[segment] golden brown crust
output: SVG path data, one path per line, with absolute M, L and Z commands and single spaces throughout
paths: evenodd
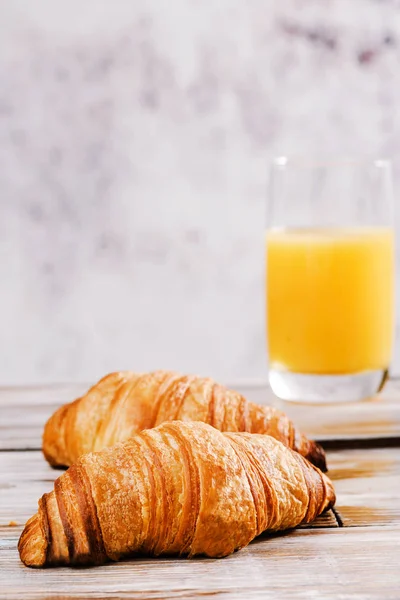
M 18 549 L 21 559 L 25 565 L 33 567 L 43 567 L 46 563 L 49 540 L 42 525 L 42 520 L 47 518 L 47 513 L 43 510 L 41 501 L 39 501 L 39 512 L 37 513 L 28 520 L 20 537 L 18 545 Z
M 43 437 L 43 453 L 52 466 L 67 466 L 73 464 L 84 453 L 101 450 L 117 442 L 126 440 L 135 433 L 171 420 L 196 421 L 206 422 L 221 431 L 260 433 L 271 435 L 307 458 L 322 470 L 326 470 L 325 454 L 322 448 L 299 432 L 284 413 L 272 407 L 253 404 L 236 392 L 217 384 L 213 380 L 194 376 L 184 376 L 173 372 L 158 371 L 141 375 L 128 372 L 110 374 L 90 389 L 86 395 L 58 409 L 46 424 Z
M 38 513 L 27 522 L 19 543 L 20 559 L 28 566 L 99 564 L 137 554 L 223 557 L 245 546 L 261 532 L 292 528 L 303 522 L 309 522 L 334 503 L 335 495 L 331 482 L 324 474 L 301 456 L 270 436 L 245 433 L 222 433 L 203 422 L 169 422 L 135 435 L 127 441 L 101 451 L 85 455 L 55 482 L 54 490 L 40 499 Z

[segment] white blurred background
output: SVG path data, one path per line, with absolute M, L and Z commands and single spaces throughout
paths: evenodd
M 266 364 L 263 287 L 263 237 L 268 162 L 274 154 L 321 152 L 352 155 L 363 153 L 394 158 L 398 190 L 400 174 L 397 158 L 400 148 L 400 0 L 169 0 L 71 0 L 67 3 L 39 0 L 2 0 L 0 16 L 0 317 L 1 321 L 0 384 L 93 380 L 113 369 L 173 368 L 229 380 L 265 378 Z M 400 361 L 396 358 L 393 370 L 400 372 Z

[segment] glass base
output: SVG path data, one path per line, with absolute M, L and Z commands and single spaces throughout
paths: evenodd
M 347 375 L 309 375 L 271 369 L 269 373 L 269 382 L 273 391 L 280 399 L 294 402 L 317 403 L 328 403 L 357 401 L 371 397 L 381 390 L 388 376 L 388 370 L 376 370 Z

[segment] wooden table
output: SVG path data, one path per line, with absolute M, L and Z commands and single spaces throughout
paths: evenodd
M 96 568 L 31 570 L 21 564 L 17 551 L 17 542 L 25 522 L 36 510 L 38 497 L 50 489 L 59 472 L 51 469 L 44 460 L 40 451 L 41 434 L 44 422 L 57 406 L 78 396 L 87 386 L 62 386 L 0 389 L 0 598 L 77 598 L 202 598 L 213 597 L 235 599 L 259 598 L 364 599 L 375 598 L 400 599 L 400 383 L 391 381 L 380 398 L 356 404 L 346 404 L 326 407 L 316 406 L 285 405 L 286 410 L 306 432 L 324 443 L 328 449 L 329 473 L 335 484 L 337 495 L 336 514 L 330 511 L 311 526 L 273 537 L 261 536 L 245 549 L 225 559 L 200 559 L 188 560 L 156 559 L 132 560 Z M 260 402 L 274 401 L 264 383 L 234 386 L 250 399 Z

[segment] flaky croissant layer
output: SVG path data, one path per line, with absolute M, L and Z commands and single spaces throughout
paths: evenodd
M 129 438 L 133 434 L 171 420 L 198 421 L 207 423 L 221 431 L 261 433 L 270 435 L 306 457 L 322 470 L 327 470 L 323 448 L 300 433 L 284 413 L 272 407 L 259 405 L 249 402 L 238 393 L 214 382 L 210 379 L 193 376 L 184 376 L 173 372 L 158 371 L 142 375 L 126 372 L 112 373 L 101 380 L 82 397 L 58 409 L 46 424 L 43 437 L 43 453 L 52 466 L 70 466 L 84 453 L 97 451 Z
M 309 522 L 334 503 L 335 495 L 331 482 L 323 473 L 301 456 L 270 436 L 244 433 L 222 433 L 203 422 L 171 422 L 135 435 L 129 440 L 97 453 L 87 454 L 55 481 L 54 490 L 40 499 L 38 513 L 27 522 L 18 545 L 22 561 L 28 566 L 37 567 L 60 565 L 98 564 L 137 554 L 223 557 L 245 546 L 264 530 L 275 531 L 294 527 L 302 523 Z

